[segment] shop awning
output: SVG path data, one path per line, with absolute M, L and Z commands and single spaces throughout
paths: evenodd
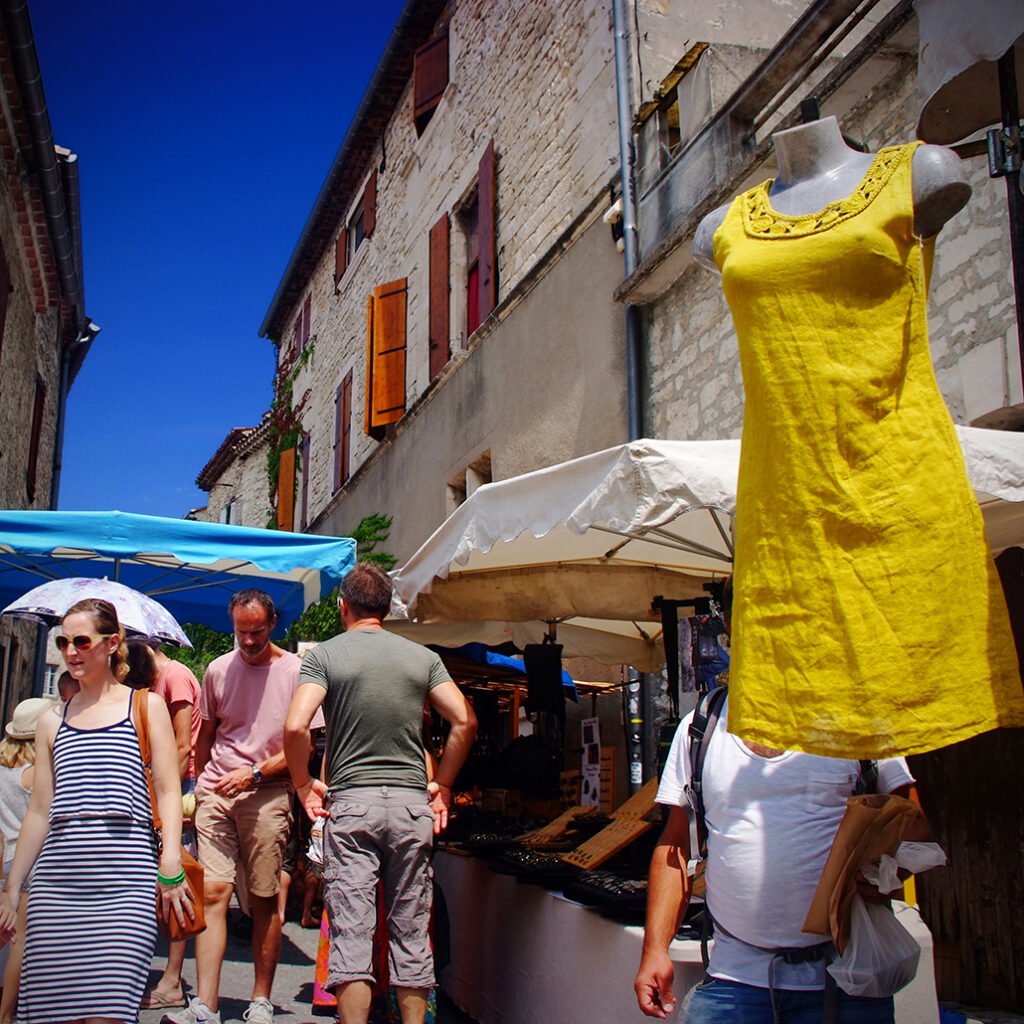
M 641 643 L 638 660 L 624 659 L 640 669 L 658 659 L 649 640 L 661 631 L 650 606 L 655 595 L 676 600 L 705 596 L 704 582 L 732 571 L 731 518 L 734 511 L 740 441 L 669 441 L 644 439 L 480 488 L 460 506 L 401 568 L 395 571 L 395 614 L 430 627 L 408 632 L 424 643 L 501 642 L 521 633 L 543 634 L 545 623 L 557 623 L 559 642 L 566 643 L 569 628 L 585 619 L 615 622 L 613 633 Z M 971 482 L 984 516 L 993 553 L 1024 542 L 1024 434 L 964 427 L 957 428 Z M 448 639 L 424 639 L 436 631 L 447 633 Z
M 226 607 L 233 592 L 256 586 L 270 593 L 278 609 L 277 636 L 309 605 L 329 593 L 355 562 L 355 540 L 114 512 L 5 511 L 0 511 L 0 608 L 43 581 L 72 576 L 115 579 L 158 600 L 182 623 L 201 623 L 223 632 L 231 629 Z

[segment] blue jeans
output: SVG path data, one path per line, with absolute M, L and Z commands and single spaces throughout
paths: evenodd
M 732 981 L 707 976 L 695 989 L 687 1010 L 684 1024 L 721 1024 L 727 1020 L 730 1024 L 773 1024 L 774 1019 L 770 989 L 751 986 Z M 801 991 L 776 988 L 774 994 L 779 1024 L 821 1024 L 824 995 L 823 991 Z M 882 998 L 852 997 L 838 989 L 837 1024 L 894 1024 L 894 1006 L 892 997 Z

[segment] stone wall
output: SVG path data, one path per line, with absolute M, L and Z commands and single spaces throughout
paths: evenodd
M 454 366 L 431 386 L 428 367 L 428 231 L 441 215 L 456 211 L 475 186 L 481 154 L 493 139 L 496 157 L 496 232 L 499 304 L 507 299 L 556 242 L 602 196 L 618 166 L 610 4 L 596 0 L 567 4 L 552 0 L 523 5 L 490 4 L 485 0 L 468 0 L 452 7 L 450 27 L 450 81 L 442 101 L 420 138 L 414 133 L 410 82 L 372 162 L 378 167 L 376 232 L 359 249 L 335 292 L 333 251 L 324 252 L 311 286 L 313 356 L 294 380 L 294 398 L 305 401 L 301 423 L 311 433 L 310 518 L 323 515 L 332 503 L 336 388 L 350 369 L 354 379 L 351 469 L 354 473 L 380 446 L 362 431 L 366 372 L 366 297 L 376 285 L 403 278 L 408 282 L 406 408 L 441 397 L 469 349 L 464 291 L 465 241 L 456 215 L 451 220 L 451 344 Z M 553 408 L 561 385 L 540 365 L 522 364 L 515 385 L 532 394 L 539 387 Z M 579 423 L 555 422 L 551 449 L 565 450 L 557 432 L 573 439 L 572 453 L 590 449 L 587 438 L 577 438 Z M 510 464 L 499 448 L 518 443 L 510 435 L 491 450 L 496 477 Z M 467 423 L 483 412 L 469 404 L 459 411 Z M 618 321 L 621 316 L 604 294 L 596 297 Z M 475 441 L 466 442 L 468 460 L 478 457 Z M 445 478 L 431 483 L 443 496 Z M 393 498 L 404 497 L 400 483 Z M 617 397 L 608 406 L 616 414 Z M 553 332 L 548 343 L 559 345 Z
M 965 162 L 974 193 L 969 204 L 939 233 L 929 300 L 929 330 L 937 380 L 955 421 L 965 423 L 988 417 L 998 421 L 1001 409 L 1022 402 L 1004 181 L 989 179 L 984 156 Z M 659 436 L 680 439 L 739 437 L 742 427 L 742 386 L 735 335 L 717 277 L 693 264 L 673 286 L 644 312 L 648 345 L 648 430 Z M 913 139 L 917 113 L 916 79 L 912 65 L 901 64 L 887 79 L 877 82 L 858 107 L 822 111 L 837 115 L 845 133 L 866 143 L 873 150 Z M 774 176 L 774 167 L 767 162 L 755 181 Z
M 196 519 L 209 522 L 224 522 L 225 509 L 231 504 L 230 524 L 261 528 L 266 527 L 272 516 L 269 494 L 267 468 L 267 445 L 264 432 L 257 438 L 247 438 L 239 447 L 239 452 L 222 472 L 208 493 L 208 505 L 194 514 Z M 296 502 L 296 519 L 299 506 Z
M 12 282 L 0 356 L 0 508 L 49 508 L 59 382 L 55 316 L 51 309 L 37 314 L 22 235 L 17 226 L 17 215 L 5 176 L 0 176 L 0 242 Z M 26 489 L 26 483 L 37 373 L 46 384 L 46 399 L 38 451 L 35 496 L 30 502 Z

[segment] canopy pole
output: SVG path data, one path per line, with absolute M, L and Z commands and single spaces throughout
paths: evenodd
M 644 710 L 647 706 L 646 695 L 645 676 L 629 666 L 624 695 L 627 726 L 626 731 L 626 742 L 629 771 L 629 785 L 631 793 L 637 793 L 642 786 L 644 779 Z

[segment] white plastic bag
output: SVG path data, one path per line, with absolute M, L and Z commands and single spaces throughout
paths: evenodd
M 888 905 L 867 903 L 857 894 L 852 899 L 850 936 L 844 951 L 827 969 L 842 990 L 851 996 L 882 997 L 891 995 L 905 987 L 915 977 L 921 949 L 911 934 L 899 923 Z
M 946 854 L 936 842 L 902 842 L 897 849 L 895 857 L 883 853 L 878 865 L 865 865 L 861 870 L 861 874 L 867 882 L 874 885 L 883 893 L 891 893 L 902 889 L 902 882 L 898 875 L 898 870 L 902 869 L 914 874 L 919 874 L 932 868 L 944 865 L 947 861 Z

